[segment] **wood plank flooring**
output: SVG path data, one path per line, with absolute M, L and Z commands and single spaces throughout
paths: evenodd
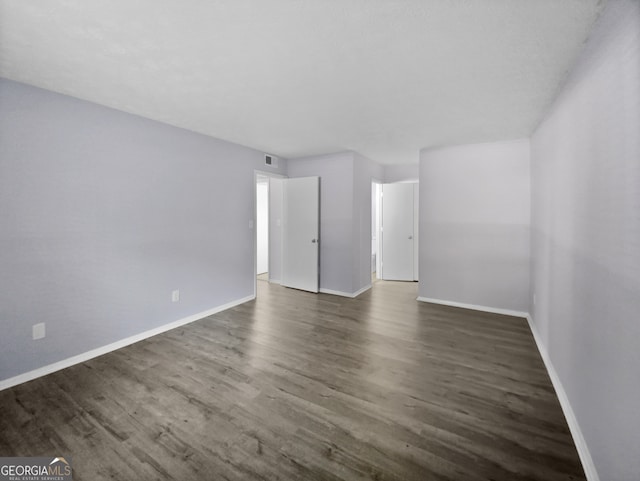
M 76 480 L 447 480 L 585 480 L 560 406 L 525 320 L 416 302 L 416 283 L 375 282 L 373 289 L 354 299 L 291 290 L 260 281 L 257 300 L 40 379 L 0 392 L 0 456 L 71 456 Z

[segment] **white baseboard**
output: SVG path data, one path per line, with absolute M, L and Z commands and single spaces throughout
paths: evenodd
M 438 299 L 422 297 L 418 297 L 417 300 L 423 302 L 443 305 L 468 309 L 497 314 L 506 315 L 517 317 L 526 318 L 529 313 L 522 311 L 518 311 L 479 305 L 462 303 L 453 301 L 449 301 Z
M 0 381 L 0 391 L 49 374 L 57 371 L 89 360 L 135 343 L 148 338 L 204 318 L 217 313 L 255 299 L 254 295 L 246 297 L 181 319 L 147 331 L 137 334 L 103 346 L 34 370 Z
M 586 442 L 582 433 L 566 392 L 549 356 L 531 316 L 527 314 L 526 318 L 535 341 L 551 380 L 555 390 L 567 422 L 588 481 L 599 481 L 600 479 Z
M 564 414 L 588 481 L 600 481 L 596 468 L 581 430 L 576 417 L 560 379 L 554 367 L 530 314 L 525 312 L 515 311 L 476 305 L 423 297 L 417 297 L 418 301 L 476 310 L 525 318 L 529 325 L 539 352 L 542 358 L 554 388 Z
M 367 291 L 372 288 L 372 284 L 368 284 L 368 285 L 364 287 L 352 294 L 353 299 L 354 298 Z
M 319 288 L 319 292 L 334 295 L 351 298 L 354 298 L 372 288 L 372 284 L 370 284 L 353 293 L 349 293 L 341 291 L 337 291 L 323 288 Z

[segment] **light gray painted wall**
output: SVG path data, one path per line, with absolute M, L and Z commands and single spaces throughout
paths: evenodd
M 353 177 L 354 181 L 353 192 L 354 220 L 352 224 L 353 230 L 353 283 L 352 292 L 356 292 L 371 285 L 372 257 L 372 179 L 381 179 L 384 175 L 382 166 L 354 152 L 354 170 Z
M 352 229 L 354 206 L 354 155 L 351 151 L 342 153 L 296 159 L 290 159 L 288 166 L 288 177 L 293 178 L 298 177 L 317 176 L 321 177 L 320 186 L 321 208 L 320 235 L 320 288 L 346 293 L 353 293 L 353 240 Z
M 583 54 L 549 113 L 532 137 L 532 292 L 537 298 L 532 312 L 534 321 L 565 390 L 602 481 L 637 480 L 640 475 L 640 417 L 637 412 L 640 401 L 640 40 L 640 2 L 631 0 L 616 0 L 609 3 L 593 31 Z
M 419 163 L 411 164 L 388 165 L 384 166 L 384 183 L 409 182 L 417 182 L 419 179 Z
M 2 380 L 253 294 L 253 262 L 254 234 L 249 225 L 254 213 L 254 171 L 264 163 L 261 152 L 15 82 L 0 79 L 0 326 L 0 380 Z M 31 325 L 46 321 L 47 338 L 37 341 L 31 340 Z M 180 288 L 181 302 L 171 303 L 171 290 Z M 287 163 L 281 158 L 279 173 L 285 173 Z
M 529 230 L 530 206 L 529 141 L 515 141 L 457 146 L 421 152 L 419 198 L 420 239 L 419 292 L 421 297 L 524 312 L 529 311 Z
M 371 284 L 371 183 L 374 178 L 381 179 L 384 174 L 382 166 L 354 152 L 341 153 L 290 160 L 288 164 L 288 177 L 321 176 L 321 199 L 320 288 L 347 294 L 355 293 Z

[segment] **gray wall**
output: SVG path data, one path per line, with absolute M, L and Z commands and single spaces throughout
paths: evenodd
M 417 182 L 419 179 L 419 163 L 413 164 L 388 165 L 384 166 L 384 183 L 407 182 Z
M 373 178 L 382 179 L 384 169 L 378 164 L 354 152 L 341 152 L 341 153 L 297 159 L 290 159 L 288 165 L 289 177 L 321 176 L 321 199 L 320 288 L 344 294 L 353 294 L 371 284 L 371 184 Z
M 353 250 L 354 254 L 352 263 L 353 275 L 353 281 L 352 292 L 356 292 L 371 285 L 372 269 L 371 261 L 372 257 L 372 183 L 374 179 L 381 180 L 383 176 L 383 169 L 380 165 L 354 152 L 354 164 L 353 177 L 354 181 L 353 192 L 354 220 L 352 224 L 353 232 Z
M 419 215 L 420 223 L 420 273 L 419 296 L 427 298 L 522 312 L 529 311 L 529 230 L 530 206 L 529 141 L 517 141 L 469 145 L 422 151 L 420 155 Z
M 288 175 L 292 178 L 298 177 L 317 176 L 321 177 L 320 190 L 321 203 L 320 238 L 320 288 L 346 293 L 353 293 L 353 285 L 352 263 L 353 255 L 352 227 L 353 217 L 353 153 L 349 152 L 335 154 L 310 157 L 299 159 L 290 159 L 288 166 Z
M 537 298 L 532 313 L 536 327 L 566 392 L 602 481 L 637 480 L 640 475 L 640 417 L 637 412 L 640 401 L 640 55 L 640 3 L 632 0 L 616 0 L 609 3 L 591 36 L 584 53 L 548 115 L 532 137 L 532 292 Z
M 254 233 L 250 226 L 254 210 L 254 169 L 262 167 L 263 158 L 260 152 L 54 93 L 0 79 L 0 325 L 0 380 L 5 379 L 168 323 L 254 294 L 253 262 Z M 37 341 L 31 340 L 31 326 L 46 321 L 47 338 Z M 171 290 L 180 288 L 181 302 L 171 303 Z M 286 162 L 281 162 L 280 173 L 286 171 Z

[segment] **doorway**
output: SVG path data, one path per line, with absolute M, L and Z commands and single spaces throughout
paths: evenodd
M 256 258 L 256 274 L 259 281 L 269 281 L 269 178 L 265 176 L 259 175 L 256 178 L 256 243 L 257 247 Z
M 385 280 L 418 281 L 418 184 L 413 182 L 400 182 L 388 184 L 373 184 L 372 213 L 372 250 L 375 254 L 375 279 Z
M 251 226 L 255 233 L 254 254 L 254 295 L 257 295 L 257 282 L 265 282 L 280 283 L 282 256 L 281 220 L 282 214 L 282 182 L 285 176 L 256 170 L 254 174 L 254 218 Z

